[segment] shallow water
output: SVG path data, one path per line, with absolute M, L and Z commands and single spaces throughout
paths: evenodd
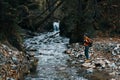
M 77 64 L 72 62 L 68 59 L 71 58 L 66 54 L 64 52 L 67 48 L 67 46 L 65 46 L 69 43 L 69 39 L 68 38 L 60 37 L 58 32 L 49 32 L 47 33 L 43 33 L 38 35 L 40 36 L 35 36 L 32 38 L 26 39 L 24 43 L 26 47 L 26 48 L 29 52 L 31 50 L 35 52 L 35 57 L 39 59 L 39 60 L 36 73 L 28 75 L 25 80 L 88 80 L 86 79 L 81 75 L 85 72 L 84 71 L 78 72 L 80 71 L 80 67 L 76 67 L 75 64 Z

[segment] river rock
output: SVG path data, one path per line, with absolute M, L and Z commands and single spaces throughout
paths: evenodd
M 18 60 L 16 56 L 13 56 L 12 59 L 14 63 L 18 63 Z
M 101 60 L 97 60 L 95 63 L 95 66 L 98 67 L 106 68 L 105 67 L 105 62 L 104 61 L 100 59 Z
M 25 65 L 30 66 L 29 61 L 25 58 L 27 58 L 24 54 L 23 52 L 19 51 L 15 48 L 8 47 L 7 45 L 1 44 L 0 45 L 0 62 L 3 62 L 1 63 L 0 64 L 0 74 L 2 75 L 0 75 L 2 79 L 7 80 L 18 80 L 18 78 L 22 79 L 23 78 L 23 74 L 26 73 L 24 69 L 28 70 L 31 68 L 28 67 L 24 68 L 24 64 L 27 64 Z M 17 76 L 18 75 L 20 76 Z
M 115 70 L 114 72 L 109 73 L 110 76 L 115 76 L 116 74 Z
M 65 53 L 70 54 L 71 54 L 71 49 L 69 49 L 65 51 Z
M 113 51 L 115 50 L 112 50 L 112 55 L 116 56 L 115 55 L 117 54 Z
M 29 46 L 29 51 L 37 51 L 37 49 L 35 47 L 31 46 L 30 48 Z
M 120 70 L 120 66 L 118 66 L 119 71 Z
M 111 79 L 109 80 L 117 80 L 113 78 Z
M 83 63 L 85 61 L 83 60 L 79 60 L 80 63 Z
M 11 69 L 13 70 L 17 70 L 17 65 L 11 65 Z
M 108 64 L 109 67 L 113 69 L 117 69 L 117 67 L 115 63 L 110 63 L 112 64 Z
M 29 54 L 27 54 L 31 57 L 34 57 L 35 55 L 35 53 L 33 52 L 29 52 Z
M 89 63 L 83 63 L 82 66 L 88 68 L 95 68 L 95 66 L 93 64 Z
M 115 48 L 113 49 L 112 53 L 113 55 L 117 55 L 120 54 L 120 44 L 117 44 Z
M 110 64 L 110 61 L 106 59 L 104 60 L 105 64 Z
M 7 76 L 7 80 L 15 80 L 15 79 L 8 77 Z
M 87 71 L 87 73 L 93 73 L 94 69 L 93 68 L 89 68 L 85 71 Z
M 88 67 L 86 68 L 90 67 L 91 63 L 83 63 L 82 66 L 84 67 Z
M 116 55 L 118 56 L 119 59 L 120 57 L 120 55 Z

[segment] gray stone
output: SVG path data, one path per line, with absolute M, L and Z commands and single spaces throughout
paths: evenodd
M 111 79 L 109 80 L 117 80 L 113 78 Z
M 101 60 L 97 60 L 95 63 L 95 66 L 98 67 L 106 68 L 105 67 L 105 62 L 104 61 L 100 59 Z
M 120 44 L 117 44 L 115 48 L 113 49 L 112 54 L 115 55 L 120 54 Z
M 13 55 L 12 60 L 14 63 L 14 64 L 18 64 L 19 62 L 18 63 L 18 58 L 14 56 Z
M 93 64 L 89 63 L 83 63 L 82 66 L 88 68 L 95 68 L 95 66 Z
M 83 60 L 79 60 L 80 63 L 83 63 L 85 61 Z
M 93 73 L 94 69 L 92 68 L 90 68 L 86 70 L 88 74 L 89 73 Z
M 117 67 L 115 63 L 110 63 L 112 64 L 108 64 L 109 67 L 113 69 L 117 69 Z
M 112 55 L 115 55 L 113 56 L 117 55 L 114 51 L 113 49 L 112 51 Z
M 116 74 L 115 70 L 114 72 L 109 73 L 110 76 L 115 76 Z
M 105 64 L 110 64 L 110 61 L 106 59 L 104 60 L 105 62 Z
M 71 49 L 69 49 L 65 51 L 65 53 L 70 54 L 71 54 Z
M 118 66 L 118 69 L 120 69 L 120 66 Z
M 14 70 L 18 69 L 17 68 L 17 65 L 11 65 L 11 69 Z
M 119 59 L 120 57 L 120 55 L 116 55 L 118 56 Z

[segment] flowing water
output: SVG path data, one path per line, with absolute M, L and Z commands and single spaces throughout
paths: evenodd
M 32 37 L 34 38 L 29 38 L 25 40 L 25 44 L 26 48 L 27 49 L 34 52 L 35 53 L 35 57 L 39 59 L 36 73 L 34 74 L 28 75 L 25 80 L 88 80 L 86 79 L 82 76 L 80 75 L 82 74 L 78 73 L 79 67 L 72 66 L 71 68 L 70 63 L 69 61 L 68 61 L 70 57 L 66 54 L 64 52 L 67 48 L 67 46 L 65 46 L 69 43 L 69 39 L 67 38 L 61 37 L 59 36 L 59 32 L 48 32 L 46 33 L 42 33 L 37 36 Z

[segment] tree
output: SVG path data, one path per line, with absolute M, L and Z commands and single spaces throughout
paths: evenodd
M 0 40 L 3 41 L 7 41 L 12 45 L 20 50 L 22 50 L 22 47 L 21 42 L 22 44 L 21 39 L 21 37 L 19 31 L 20 33 L 20 26 L 18 24 L 19 20 L 24 17 L 20 15 L 20 12 L 19 7 L 24 6 L 26 7 L 24 8 L 23 9 L 24 12 L 21 14 L 26 14 L 25 10 L 26 11 L 28 11 L 28 7 L 32 8 L 28 5 L 33 3 L 36 1 L 32 1 L 32 2 L 29 0 L 1 0 L 0 3 L 0 12 L 1 10 L 0 15 Z M 23 22 L 26 22 L 28 20 L 30 19 L 28 19 Z M 28 30 L 30 27 L 29 25 Z
M 91 35 L 89 36 L 98 35 L 97 33 L 98 31 L 100 32 L 104 32 L 105 34 L 100 34 L 102 35 L 106 35 L 106 34 L 111 35 L 110 33 L 114 31 L 118 32 L 120 31 L 117 31 L 120 29 L 118 25 L 119 25 L 118 18 L 119 14 L 118 10 L 119 6 L 118 8 L 119 3 L 118 5 L 118 0 L 113 0 L 115 1 L 111 0 L 65 0 L 65 2 L 61 9 L 63 13 L 64 13 L 63 18 L 61 22 L 62 22 L 61 24 L 63 28 L 62 31 L 65 31 L 62 33 L 66 33 L 61 35 L 66 35 L 70 37 L 70 41 L 72 40 L 76 42 L 80 41 L 82 41 L 78 39 L 81 39 L 84 33 L 87 33 Z M 116 30 L 117 28 L 118 30 Z M 117 11 L 114 11 L 115 10 Z M 118 17 L 115 17 L 116 16 Z

